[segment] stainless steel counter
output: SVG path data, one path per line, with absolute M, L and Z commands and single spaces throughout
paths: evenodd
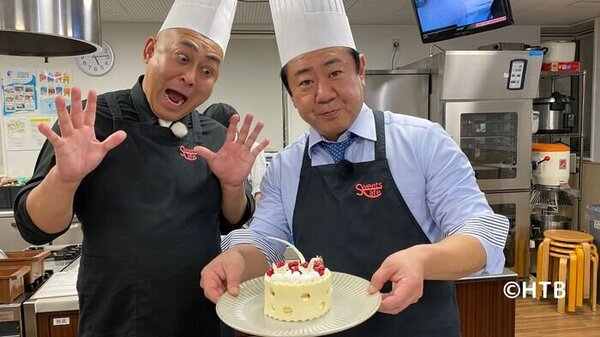
M 23 304 L 23 313 L 25 324 L 25 334 L 29 337 L 38 337 L 36 316 L 38 313 L 51 312 L 74 311 L 79 310 L 78 298 L 76 288 L 77 275 L 79 267 L 80 259 L 79 257 L 61 271 L 51 276 L 50 279 L 27 300 Z M 63 296 L 59 296 L 62 292 Z
M 490 274 L 486 272 L 481 272 L 470 275 L 456 280 L 456 282 L 466 281 L 487 280 L 511 279 L 516 279 L 518 276 L 518 274 L 510 269 L 504 268 L 501 274 Z

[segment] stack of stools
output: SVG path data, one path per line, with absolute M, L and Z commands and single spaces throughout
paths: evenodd
M 544 230 L 544 240 L 539 246 L 537 256 L 537 281 L 536 296 L 539 300 L 542 296 L 542 281 L 563 282 L 566 286 L 566 298 L 568 302 L 567 308 L 569 312 L 574 312 L 576 308 L 583 305 L 583 299 L 590 299 L 592 311 L 596 311 L 598 265 L 599 261 L 597 247 L 593 244 L 594 237 L 587 233 L 577 231 L 556 229 L 556 230 Z M 565 313 L 565 297 L 558 299 L 557 312 Z M 550 296 L 551 292 L 546 295 Z

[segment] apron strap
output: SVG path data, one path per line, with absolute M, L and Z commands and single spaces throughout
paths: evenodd
M 113 92 L 108 92 L 110 93 L 105 93 L 104 95 L 107 101 L 108 107 L 109 105 L 109 110 L 113 118 L 113 120 L 123 120 L 123 115 L 120 107 L 117 100 L 117 95 Z
M 375 160 L 379 160 L 386 159 L 386 147 L 384 121 L 384 115 L 382 111 L 378 110 L 373 110 L 374 118 L 375 118 L 376 134 L 377 139 L 375 145 Z
M 306 139 L 306 143 L 304 151 L 303 159 L 302 164 L 302 168 L 310 167 L 312 166 L 310 157 L 308 156 L 309 142 L 309 135 L 307 135 Z
M 113 92 L 108 92 L 110 93 L 105 93 L 104 95 L 107 101 L 107 103 L 109 107 L 109 111 L 112 117 L 113 131 L 117 130 L 116 124 L 116 121 L 120 121 L 123 120 L 123 115 L 120 107 L 118 104 L 117 97 L 115 93 Z
M 191 115 L 192 124 L 193 136 L 194 143 L 198 145 L 202 145 L 202 128 L 200 118 L 200 114 L 195 110 L 193 111 L 192 111 L 190 115 Z

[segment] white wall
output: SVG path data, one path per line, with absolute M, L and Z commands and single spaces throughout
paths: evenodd
M 367 68 L 372 69 L 390 69 L 393 49 L 393 39 L 398 39 L 400 43 L 399 51 L 395 58 L 394 66 L 401 66 L 416 61 L 429 55 L 431 44 L 422 44 L 417 26 L 352 26 L 357 49 L 367 55 Z M 474 49 L 483 45 L 487 45 L 497 42 L 521 42 L 532 45 L 540 44 L 540 26 L 509 26 L 500 29 L 436 43 L 440 47 L 447 50 Z M 434 54 L 440 51 L 434 48 Z
M 280 66 L 276 45 L 273 36 L 261 36 L 234 35 L 229 45 L 221 75 L 212 97 L 201 109 L 213 102 L 226 102 L 237 108 L 241 114 L 252 112 L 266 124 L 262 135 L 271 140 L 270 150 L 280 150 L 283 145 L 283 118 L 282 89 L 279 79 Z M 9 68 L 66 68 L 72 71 L 74 84 L 80 86 L 84 92 L 94 88 L 98 93 L 131 87 L 139 75 L 143 73 L 144 66 L 141 60 L 141 51 L 146 37 L 153 34 L 159 29 L 160 24 L 142 24 L 104 23 L 102 28 L 103 39 L 111 45 L 115 53 L 115 65 L 109 73 L 100 77 L 87 76 L 78 69 L 73 57 L 59 58 L 52 58 L 45 65 L 42 58 L 6 56 L 0 56 L 0 71 Z M 422 45 L 416 26 L 352 26 L 357 48 L 367 55 L 367 69 L 390 69 L 392 53 L 392 39 L 399 39 L 400 45 L 394 65 L 400 66 L 428 56 L 430 45 Z M 538 44 L 540 37 L 540 28 L 536 26 L 510 26 L 498 30 L 438 43 L 443 49 L 473 49 L 479 46 L 499 42 L 522 42 L 530 44 Z M 32 170 L 37 152 L 23 152 L 19 158 L 7 158 L 10 175 L 25 175 Z M 302 132 L 307 129 L 307 125 L 301 120 L 290 102 L 289 121 L 289 140 L 293 140 Z
M 247 36 L 234 36 L 231 40 L 227 49 L 225 60 L 220 73 L 220 77 L 209 100 L 199 107 L 199 111 L 203 112 L 207 106 L 215 102 L 225 102 L 236 108 L 241 115 L 253 113 L 256 120 L 264 120 L 265 126 L 261 134 L 261 140 L 264 136 L 271 141 L 266 150 L 277 151 L 283 148 L 283 132 L 282 87 L 279 75 L 280 66 L 274 36 Z

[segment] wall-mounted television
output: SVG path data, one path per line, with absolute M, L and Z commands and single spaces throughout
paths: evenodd
M 419 27 L 423 43 L 427 43 L 445 40 L 466 35 L 487 31 L 514 24 L 509 0 L 411 0 L 415 13 Z

